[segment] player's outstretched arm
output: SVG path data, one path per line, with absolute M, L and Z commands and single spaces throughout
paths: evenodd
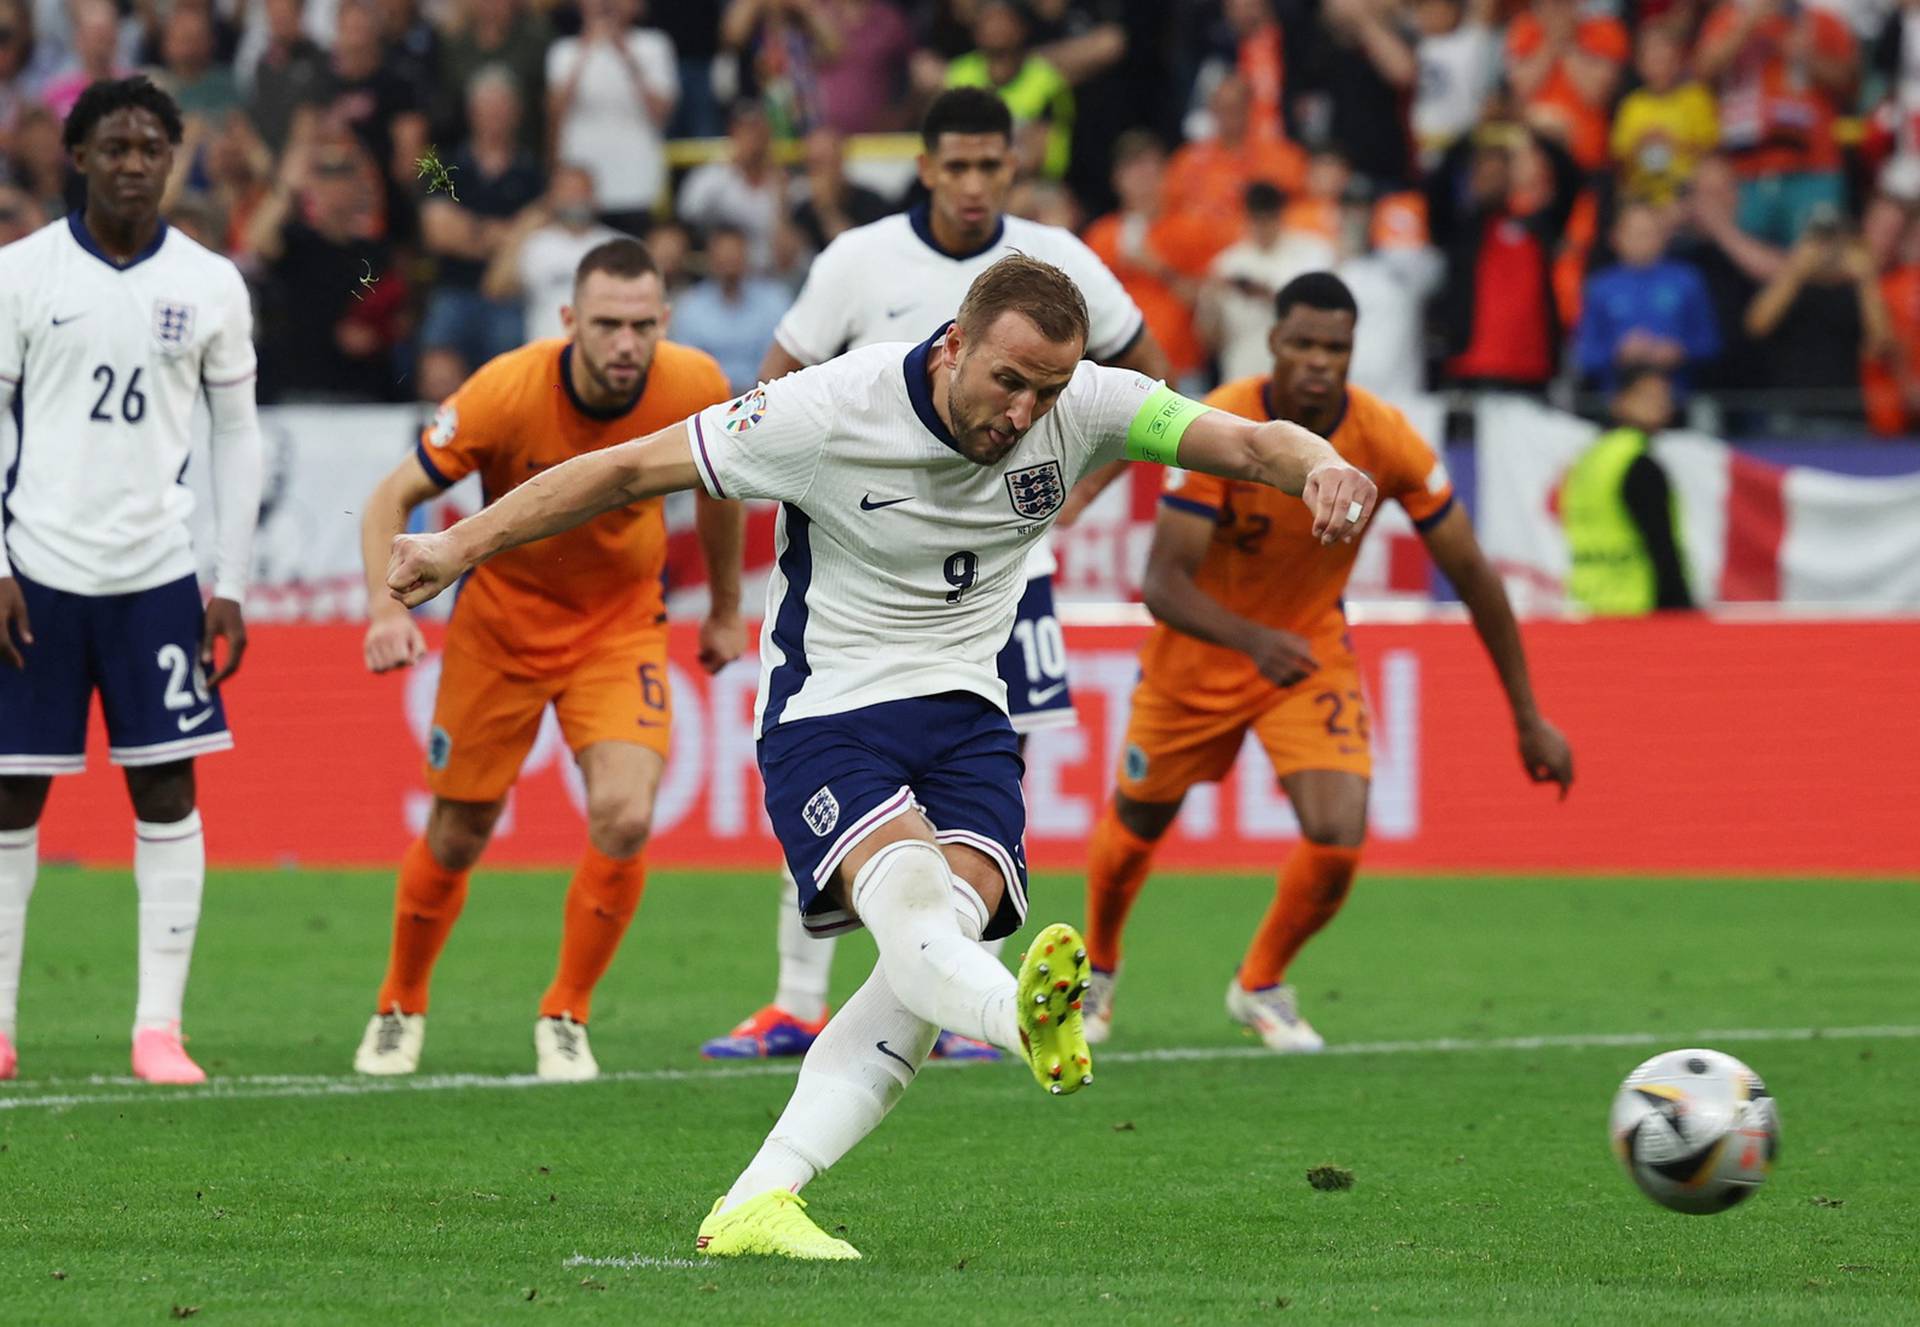
M 1528 776 L 1538 783 L 1556 782 L 1564 800 L 1573 780 L 1572 754 L 1565 737 L 1539 713 L 1518 626 L 1501 580 L 1481 551 L 1466 511 L 1457 504 L 1436 523 L 1423 531 L 1423 538 L 1432 556 L 1469 609 L 1473 624 L 1498 673 L 1512 713 L 1521 757 Z
M 709 673 L 717 673 L 745 651 L 746 631 L 740 615 L 746 515 L 743 503 L 716 499 L 703 492 L 696 492 L 696 528 L 707 573 L 709 594 L 709 612 L 700 629 L 699 663 Z
M 416 456 L 409 456 L 384 478 L 369 497 L 362 513 L 361 544 L 368 594 L 368 628 L 363 641 L 363 657 L 370 672 L 381 673 L 413 665 L 427 654 L 426 640 L 406 609 L 388 593 L 386 582 L 387 561 L 395 538 L 404 531 L 411 510 L 441 492 L 441 484 L 428 474 Z
M 436 534 L 399 535 L 392 541 L 385 582 L 391 595 L 410 608 L 430 600 L 475 566 L 502 551 L 574 528 L 605 512 L 648 498 L 700 486 L 685 421 L 643 438 L 579 456 L 540 473 L 479 512 Z
M 1324 544 L 1357 539 L 1367 525 L 1377 502 L 1377 488 L 1364 472 L 1346 462 L 1325 439 L 1300 426 L 1286 421 L 1253 422 L 1221 410 L 1204 409 L 1188 421 L 1177 443 L 1176 462 L 1180 467 L 1228 478 L 1261 483 L 1301 498 L 1313 514 L 1313 534 Z

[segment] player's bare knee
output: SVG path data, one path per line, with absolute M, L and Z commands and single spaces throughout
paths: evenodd
M 1154 843 L 1165 834 L 1178 816 L 1182 803 L 1178 801 L 1161 803 L 1138 801 L 1116 791 L 1115 798 L 1115 814 L 1121 825 L 1138 838 Z
M 459 872 L 471 870 L 485 851 L 495 824 L 504 806 L 504 801 L 485 803 L 451 801 L 436 799 L 430 811 L 425 835 L 429 852 L 443 869 Z
M 649 839 L 651 830 L 651 816 L 649 807 L 631 804 L 622 804 L 602 808 L 589 805 L 588 831 L 590 841 L 597 851 L 615 860 L 624 860 L 640 853 Z
M 1356 848 L 1364 845 L 1367 829 L 1367 817 L 1364 805 L 1357 808 L 1351 807 L 1317 808 L 1310 812 L 1296 808 L 1302 837 L 1308 843 L 1323 847 Z
M 150 824 L 170 824 L 184 819 L 194 811 L 196 802 L 196 784 L 191 759 L 150 766 L 129 766 L 124 770 L 130 801 L 137 819 Z
M 44 809 L 52 781 L 50 776 L 31 775 L 0 777 L 0 832 L 12 832 L 27 829 L 36 825 Z

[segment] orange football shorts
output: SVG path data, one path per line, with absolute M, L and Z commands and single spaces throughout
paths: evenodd
M 631 742 L 667 756 L 672 709 L 667 663 L 667 631 L 661 628 L 595 649 L 567 670 L 533 676 L 513 673 L 494 660 L 468 650 L 451 634 L 445 646 L 428 748 L 426 783 L 435 796 L 451 800 L 487 802 L 499 799 L 511 788 L 536 738 L 546 705 L 552 704 L 567 746 L 576 754 L 589 745 L 605 741 Z
M 1350 658 L 1326 662 L 1303 682 L 1282 690 L 1266 686 L 1250 691 L 1242 703 L 1223 710 L 1197 710 L 1143 677 L 1134 690 L 1117 788 L 1132 800 L 1153 803 L 1179 802 L 1194 784 L 1220 781 L 1233 766 L 1250 730 L 1265 749 L 1277 778 L 1304 770 L 1334 770 L 1371 778 L 1368 710 L 1356 666 Z

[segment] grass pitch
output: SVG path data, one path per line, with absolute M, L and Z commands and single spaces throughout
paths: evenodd
M 1305 1010 L 1333 1044 L 1323 1057 L 1274 1059 L 1223 1020 L 1229 966 L 1269 896 L 1267 879 L 1162 877 L 1144 895 L 1131 930 L 1116 1032 L 1089 1091 L 1053 1100 L 1017 1065 L 930 1069 L 879 1132 L 808 1191 L 813 1215 L 864 1250 L 864 1262 L 816 1267 L 697 1260 L 692 1235 L 786 1101 L 791 1069 L 703 1067 L 692 1048 L 765 998 L 771 985 L 773 884 L 763 876 L 659 873 L 594 1011 L 594 1046 L 609 1078 L 588 1086 L 530 1086 L 530 1024 L 558 942 L 560 875 L 482 875 L 440 968 L 421 1078 L 404 1084 L 353 1079 L 348 1069 L 385 957 L 391 878 L 372 873 L 215 873 L 187 1008 L 193 1051 L 219 1080 L 205 1089 L 157 1089 L 126 1083 L 135 897 L 126 874 L 47 868 L 33 902 L 21 1017 L 22 1081 L 0 1086 L 0 1318 L 9 1323 L 452 1321 L 1065 1322 L 1056 1304 L 1098 1324 L 1395 1318 L 1475 1321 L 1912 1322 L 1920 1288 L 1920 986 L 1915 983 L 1920 891 L 1910 884 L 1364 879 L 1348 909 L 1294 970 Z M 1607 1153 L 1604 1117 L 1617 1080 L 1654 1049 L 1713 1043 L 1755 1065 L 1781 1101 L 1785 1149 L 1773 1182 L 1750 1204 L 1711 1219 L 1672 1215 L 1640 1198 Z M 1078 881 L 1036 880 L 1036 922 L 1079 917 Z M 871 964 L 862 936 L 842 943 L 836 991 L 849 993 Z M 1064 1170 L 1082 1202 L 1064 1218 L 1046 1204 Z M 1306 1176 L 1323 1165 L 1352 1172 L 1352 1187 L 1317 1190 Z

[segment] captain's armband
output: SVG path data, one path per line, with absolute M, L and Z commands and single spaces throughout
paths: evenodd
M 1161 383 L 1149 394 L 1129 425 L 1123 452 L 1128 460 L 1178 465 L 1178 443 L 1190 424 L 1212 408 L 1183 396 Z

